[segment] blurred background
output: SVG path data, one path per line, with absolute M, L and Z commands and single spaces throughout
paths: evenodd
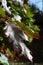
M 28 3 L 30 6 L 31 7 L 36 10 L 33 10 L 36 12 L 34 14 L 36 15 L 34 16 L 36 20 L 34 24 L 39 25 L 40 30 L 39 35 L 40 33 L 40 39 L 39 40 L 35 40 L 35 38 L 30 46 L 32 48 L 29 48 L 33 51 L 34 61 L 38 63 L 43 63 L 43 0 L 29 0 Z

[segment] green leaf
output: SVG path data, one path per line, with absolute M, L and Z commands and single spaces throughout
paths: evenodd
M 5 17 L 5 10 L 4 12 L 3 8 L 0 7 L 0 15 L 3 16 L 4 15 Z

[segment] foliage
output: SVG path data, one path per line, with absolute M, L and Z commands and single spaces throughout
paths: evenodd
M 12 59 L 14 54 L 14 53 L 10 47 L 11 46 L 8 40 L 8 36 L 7 38 L 6 35 L 3 33 L 6 31 L 3 30 L 5 25 L 7 24 L 5 24 L 7 20 L 7 22 L 16 23 L 17 25 L 18 27 L 19 25 L 20 30 L 21 28 L 23 32 L 28 36 L 29 40 L 29 42 L 32 42 L 33 38 L 38 39 L 39 38 L 39 34 L 38 33 L 39 29 L 37 25 L 34 25 L 35 19 L 34 21 L 33 15 L 34 17 L 33 11 L 32 13 L 30 6 L 29 8 L 28 4 L 23 4 L 23 6 L 20 5 L 20 3 L 16 4 L 18 3 L 13 3 L 15 2 L 11 0 L 7 0 L 8 7 L 9 5 L 10 7 L 11 14 L 7 13 L 9 12 L 4 11 L 4 8 L 0 7 L 0 52 L 5 53 L 7 54 L 7 52 Z M 19 17 L 19 19 L 16 18 Z M 8 42 L 7 43 L 7 41 L 8 41 Z M 7 45 L 6 46 L 6 44 L 7 44 Z M 8 46 L 8 44 L 9 44 L 9 45 Z

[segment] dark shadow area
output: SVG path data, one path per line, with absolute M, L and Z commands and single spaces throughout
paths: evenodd
M 39 12 L 35 13 L 35 16 L 34 16 L 36 20 L 34 24 L 40 26 L 40 28 L 39 26 L 40 30 L 39 32 L 40 38 L 38 40 L 34 39 L 32 43 L 33 44 L 29 44 L 31 45 L 29 46 L 33 53 L 33 55 L 34 59 L 33 57 L 34 62 L 39 63 L 43 63 L 43 12 Z

